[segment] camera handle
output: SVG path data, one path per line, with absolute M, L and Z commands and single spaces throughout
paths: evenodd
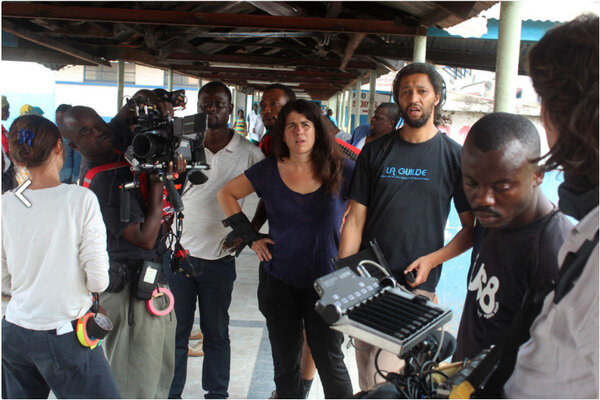
M 177 191 L 172 180 L 167 177 L 162 177 L 167 191 L 168 198 L 172 204 L 176 212 L 180 212 L 184 210 L 184 206 L 181 197 Z M 178 174 L 174 174 L 175 176 Z
M 130 195 L 129 191 L 136 188 L 139 188 L 139 182 L 134 176 L 134 180 L 132 182 L 126 183 L 119 185 L 120 193 L 120 222 L 130 222 Z

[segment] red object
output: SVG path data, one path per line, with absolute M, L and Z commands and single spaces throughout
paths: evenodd
M 7 138 L 8 131 L 4 128 L 6 127 L 2 126 L 2 146 L 4 149 L 4 151 L 8 156 L 9 152 L 9 148 L 8 137 Z
M 357 158 L 360 153 L 360 149 L 340 139 L 336 138 L 335 139 L 335 140 L 340 149 L 344 154 L 345 156 L 355 162 Z
M 112 163 L 104 164 L 90 169 L 86 174 L 83 180 L 82 186 L 88 189 L 93 179 L 98 173 L 119 168 L 131 166 L 125 161 L 118 161 Z M 167 199 L 167 191 L 165 187 L 163 190 L 163 222 L 168 217 L 174 213 L 174 209 L 171 203 Z M 147 184 L 148 180 L 146 172 L 138 175 L 138 177 L 140 188 L 144 201 L 147 202 L 148 194 L 148 186 Z
M 263 136 L 263 137 L 260 143 L 259 144 L 259 148 L 262 150 L 266 157 L 270 157 L 271 153 L 272 134 L 268 133 Z
M 88 189 L 95 175 L 101 172 L 109 170 L 113 170 L 119 168 L 125 167 L 129 167 L 129 165 L 125 160 L 116 162 L 105 164 L 92 168 L 87 172 L 83 180 L 82 186 Z

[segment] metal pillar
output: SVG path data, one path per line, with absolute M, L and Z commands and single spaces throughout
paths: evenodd
M 496 62 L 495 98 L 494 109 L 495 112 L 514 112 L 516 93 L 516 79 L 518 75 L 518 67 L 520 46 L 521 24 L 521 17 L 522 3 L 519 1 L 503 1 L 501 4 Z
M 124 91 L 124 61 L 120 60 L 118 62 L 117 89 L 117 113 L 119 112 L 121 108 L 123 103 Z
M 360 121 L 361 91 L 361 87 L 362 83 L 360 79 L 358 79 L 356 83 L 356 87 L 355 91 L 356 95 L 356 106 L 354 111 L 355 111 L 354 115 L 355 115 L 354 121 L 355 123 L 352 129 L 354 129 L 360 125 Z
M 369 99 L 369 103 L 368 120 L 370 121 L 374 114 L 375 107 L 374 105 L 375 101 L 376 85 L 377 73 L 375 70 L 371 70 L 370 73 L 370 78 Z
M 413 62 L 417 62 L 424 63 L 426 59 L 427 36 L 414 36 L 413 60 Z
M 173 71 L 170 67 L 167 72 L 167 89 L 168 91 L 172 91 L 173 89 Z

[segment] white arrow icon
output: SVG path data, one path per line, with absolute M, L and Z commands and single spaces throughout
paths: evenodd
M 22 194 L 27 188 L 31 183 L 31 180 L 26 180 L 15 192 L 15 194 L 20 201 L 29 208 L 32 205 L 30 201 Z

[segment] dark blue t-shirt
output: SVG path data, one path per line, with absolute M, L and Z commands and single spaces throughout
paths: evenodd
M 300 194 L 289 189 L 281 179 L 275 158 L 269 157 L 246 170 L 245 174 L 251 183 L 257 195 L 263 199 L 268 217 L 269 233 L 275 244 L 271 248 L 272 260 L 263 264 L 266 272 L 290 285 L 298 287 L 310 287 L 317 278 L 333 271 L 332 257 L 337 255 L 340 236 L 340 227 L 348 199 L 347 193 L 354 164 L 351 160 L 343 160 L 343 172 L 341 189 L 336 195 L 327 195 L 323 186 L 314 192 L 306 194 Z

